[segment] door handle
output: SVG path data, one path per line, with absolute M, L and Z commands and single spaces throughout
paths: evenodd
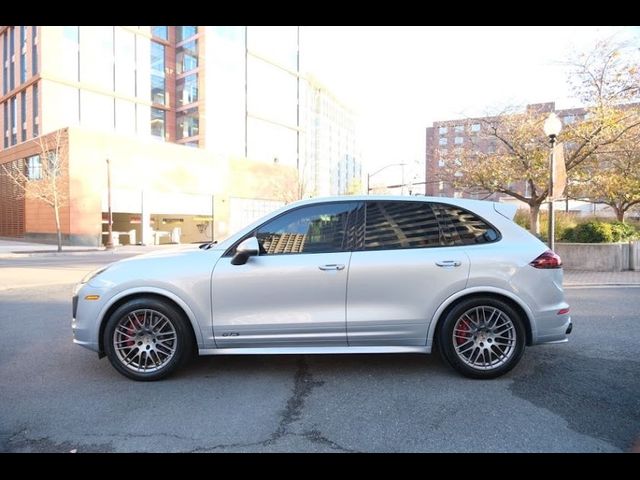
M 325 264 L 327 265 L 322 265 L 318 267 L 321 270 L 326 271 L 333 270 L 337 270 L 339 271 L 344 269 L 346 265 L 340 264 Z
M 440 261 L 436 261 L 435 264 L 439 267 L 457 267 L 461 266 L 461 262 L 456 260 L 444 260 Z

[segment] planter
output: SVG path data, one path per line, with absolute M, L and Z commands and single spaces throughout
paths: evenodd
M 569 270 L 604 271 L 616 272 L 625 270 L 634 269 L 640 270 L 640 264 L 639 251 L 640 247 L 639 242 L 631 242 L 627 243 L 556 243 L 555 250 L 561 257 L 563 262 L 563 267 Z

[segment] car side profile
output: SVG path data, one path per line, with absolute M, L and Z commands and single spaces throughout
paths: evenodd
M 170 252 L 156 252 L 120 261 L 91 273 L 74 289 L 72 330 L 75 343 L 107 356 L 117 371 L 134 380 L 158 380 L 172 373 L 197 351 L 201 355 L 238 354 L 427 353 L 437 347 L 446 361 L 461 374 L 474 378 L 493 378 L 507 373 L 519 362 L 526 346 L 566 341 L 573 326 L 563 292 L 561 260 L 546 245 L 512 221 L 516 207 L 500 203 L 456 198 L 426 197 L 348 196 L 299 201 L 276 210 L 218 244 L 189 246 Z

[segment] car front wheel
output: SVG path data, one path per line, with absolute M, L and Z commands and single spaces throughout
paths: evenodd
M 518 363 L 524 351 L 525 343 L 525 328 L 519 314 L 507 303 L 491 297 L 477 297 L 460 302 L 448 313 L 440 329 L 438 339 L 440 350 L 446 361 L 459 372 L 468 377 L 482 379 L 495 378 L 508 372 Z
M 103 344 L 107 355 L 112 365 L 122 374 L 134 380 L 145 381 L 159 380 L 174 372 L 189 356 L 192 349 L 192 343 L 189 328 L 183 314 L 167 302 L 154 298 L 138 298 L 127 302 L 116 309 L 108 320 L 104 331 Z

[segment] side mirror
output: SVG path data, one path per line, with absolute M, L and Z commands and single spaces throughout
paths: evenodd
M 236 252 L 232 258 L 231 263 L 233 265 L 242 265 L 246 263 L 251 256 L 257 256 L 259 253 L 259 245 L 258 241 L 256 237 L 250 237 L 241 242 L 236 248 Z

